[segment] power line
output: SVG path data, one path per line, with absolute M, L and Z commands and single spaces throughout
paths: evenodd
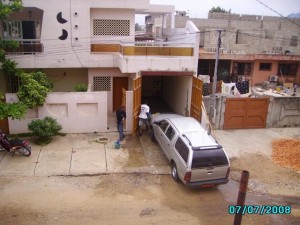
M 264 6 L 277 14 L 284 19 L 294 24 L 295 25 L 300 27 L 300 25 L 291 20 L 287 17 L 284 16 L 280 13 L 270 7 L 262 2 L 263 1 L 257 0 L 255 0 Z

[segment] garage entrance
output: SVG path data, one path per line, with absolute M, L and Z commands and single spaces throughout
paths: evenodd
M 174 113 L 187 116 L 193 116 L 199 121 L 201 117 L 202 91 L 202 83 L 200 80 L 193 76 L 193 72 L 156 71 L 141 71 L 141 77 L 137 78 L 133 81 L 133 131 L 136 130 L 138 116 L 140 105 L 144 100 L 148 101 L 151 113 Z
M 179 72 L 164 72 L 151 72 L 155 74 L 148 75 L 142 73 L 142 101 L 147 100 L 149 104 L 152 113 L 175 113 L 183 115 L 189 115 L 189 109 L 191 96 L 192 84 L 192 80 L 193 76 L 189 73 L 187 74 L 183 74 Z

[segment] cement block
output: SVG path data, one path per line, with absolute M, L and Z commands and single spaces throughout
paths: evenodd
M 91 174 L 96 174 L 105 173 L 107 172 L 106 157 L 104 146 L 102 148 L 85 150 L 74 150 L 72 154 L 72 158 L 70 170 L 70 174 L 74 175 Z
M 43 147 L 38 160 L 38 163 L 34 174 L 39 176 L 64 175 L 68 175 L 69 173 L 71 157 L 71 150 L 69 151 L 57 151 L 56 149 L 50 150 L 45 151 Z

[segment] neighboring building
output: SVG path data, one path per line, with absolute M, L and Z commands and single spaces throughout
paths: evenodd
M 200 31 L 200 44 L 198 74 L 209 75 L 212 77 L 214 73 L 214 67 L 216 55 L 217 39 L 216 29 L 222 29 L 222 42 L 220 52 L 220 60 L 218 70 L 218 78 L 223 79 L 232 73 L 238 76 L 244 76 L 243 78 L 250 80 L 253 85 L 259 85 L 266 80 L 275 79 L 273 75 L 277 76 L 280 82 L 283 76 L 284 82 L 295 82 L 300 84 L 300 45 L 299 41 L 300 23 L 300 19 L 252 15 L 245 15 L 221 13 L 208 13 L 208 19 L 190 18 L 181 12 L 177 12 L 175 19 L 175 28 L 182 28 L 186 21 L 190 20 L 195 24 Z M 169 16 L 166 23 L 168 28 L 172 22 Z
M 43 70 L 54 83 L 53 92 L 73 92 L 75 84 L 84 83 L 89 85 L 92 92 L 90 97 L 88 92 L 83 95 L 66 93 L 56 93 L 50 94 L 44 107 L 30 113 L 25 120 L 19 121 L 9 120 L 11 133 L 27 132 L 27 123 L 34 119 L 49 115 L 56 118 L 63 126 L 63 132 L 85 132 L 104 131 L 110 126 L 115 126 L 114 122 L 110 125 L 108 121 L 114 121 L 114 112 L 122 105 L 126 103 L 127 115 L 127 130 L 134 130 L 137 118 L 137 113 L 142 96 L 152 98 L 156 97 L 169 105 L 174 113 L 185 114 L 190 111 L 192 86 L 193 79 L 197 74 L 197 68 L 199 47 L 199 32 L 195 25 L 189 21 L 180 29 L 165 29 L 165 22 L 161 26 L 162 32 L 151 41 L 135 41 L 135 14 L 151 14 L 160 15 L 165 18 L 169 14 L 174 15 L 175 6 L 157 5 L 151 5 L 149 0 L 64 0 L 23 0 L 24 8 L 22 12 L 12 14 L 8 20 L 1 24 L 2 38 L 13 39 L 20 42 L 19 49 L 12 51 L 7 50 L 8 57 L 16 61 L 19 67 L 27 71 L 38 69 Z M 8 93 L 18 90 L 18 80 L 15 76 L 7 79 L 0 75 L 0 91 Z M 16 96 L 7 93 L 7 101 L 16 101 Z M 70 119 L 69 115 L 75 111 L 79 114 Z

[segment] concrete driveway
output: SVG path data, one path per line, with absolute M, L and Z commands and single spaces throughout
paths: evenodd
M 136 173 L 165 174 L 169 174 L 169 169 L 167 161 L 157 145 L 153 144 L 148 136 L 139 137 L 130 135 L 126 135 L 125 141 L 123 141 L 120 149 L 115 149 L 114 144 L 118 138 L 118 133 L 112 132 L 113 133 L 73 134 L 69 134 L 65 136 L 58 136 L 54 137 L 51 143 L 45 146 L 36 145 L 33 138 L 26 138 L 32 147 L 32 153 L 30 157 L 26 157 L 15 154 L 14 156 L 4 151 L 0 151 L 0 176 L 8 176 L 12 175 L 27 176 L 77 175 L 89 175 L 119 173 Z

